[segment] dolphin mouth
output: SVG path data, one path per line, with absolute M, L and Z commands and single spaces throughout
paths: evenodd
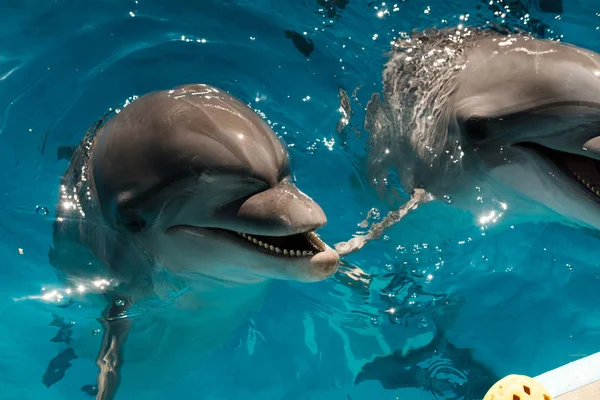
M 558 167 L 566 176 L 579 183 L 583 189 L 592 194 L 600 203 L 600 161 L 589 157 L 553 149 L 534 143 L 521 143 L 516 146 L 528 149 L 548 160 Z
M 231 240 L 239 241 L 246 245 L 273 256 L 300 258 L 306 257 L 310 258 L 329 249 L 328 247 L 313 230 L 285 236 L 271 236 L 245 233 L 221 228 L 211 227 L 202 227 L 187 225 L 178 225 L 167 229 L 171 231 L 179 230 L 186 231 L 207 230 L 215 232 L 219 235 Z
M 274 255 L 293 257 L 311 257 L 318 253 L 325 251 L 327 246 L 314 231 L 310 231 L 287 236 L 276 236 L 252 235 L 240 232 L 235 232 L 235 234 L 245 241 L 254 245 L 260 249 Z

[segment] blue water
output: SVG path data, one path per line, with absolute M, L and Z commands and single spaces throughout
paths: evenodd
M 527 2 L 530 23 L 514 2 L 489 5 L 475 0 L 374 2 L 352 0 L 244 1 L 152 1 L 10 0 L 0 2 L 0 158 L 3 188 L 1 192 L 0 345 L 0 399 L 89 399 L 79 388 L 95 381 L 96 366 L 90 359 L 76 358 L 61 381 L 47 389 L 41 380 L 50 360 L 66 345 L 52 340 L 59 328 L 49 325 L 55 313 L 67 315 L 65 309 L 31 298 L 58 282 L 47 258 L 60 174 L 67 168 L 66 160 L 57 160 L 58 147 L 77 144 L 89 126 L 109 109 L 147 92 L 193 82 L 213 84 L 231 92 L 255 108 L 289 144 L 298 186 L 320 203 L 330 219 L 321 236 L 331 244 L 348 239 L 372 207 L 383 213 L 398 203 L 385 203 L 365 178 L 363 165 L 366 134 L 362 128 L 365 106 L 371 94 L 379 89 L 381 72 L 390 40 L 400 33 L 435 26 L 496 22 L 517 25 L 600 52 L 600 9 L 594 0 L 565 1 L 563 14 L 543 13 Z M 262 310 L 247 321 L 212 359 L 190 371 L 185 379 L 165 388 L 163 398 L 242 399 L 458 399 L 461 394 L 443 393 L 435 383 L 445 373 L 459 377 L 472 366 L 455 360 L 437 361 L 447 369 L 433 368 L 412 388 L 386 389 L 375 379 L 354 384 L 354 373 L 376 356 L 385 356 L 441 328 L 454 347 L 471 349 L 471 360 L 492 370 L 499 377 L 510 373 L 537 374 L 599 350 L 600 320 L 596 308 L 600 301 L 599 235 L 555 224 L 532 224 L 481 230 L 474 218 L 440 203 L 423 206 L 358 254 L 347 257 L 343 272 L 356 266 L 366 273 L 367 285 L 340 275 L 316 284 L 277 283 Z M 361 136 L 348 127 L 341 136 L 335 131 L 339 116 L 338 88 L 344 88 L 349 95 L 360 86 L 351 101 L 355 113 L 351 122 Z M 307 59 L 283 32 L 290 29 L 313 41 L 314 50 Z M 70 318 L 77 326 L 100 310 L 84 310 Z M 100 339 L 90 330 L 90 342 Z

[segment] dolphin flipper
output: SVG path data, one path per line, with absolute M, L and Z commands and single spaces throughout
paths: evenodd
M 67 369 L 72 366 L 71 361 L 74 359 L 78 358 L 73 349 L 68 347 L 51 360 L 49 363 L 42 380 L 44 384 L 48 388 L 62 379 L 65 375 Z
M 57 343 L 66 343 L 68 347 L 64 349 L 50 361 L 42 379 L 44 385 L 48 388 L 62 379 L 66 375 L 66 370 L 71 367 L 71 360 L 78 358 L 73 349 L 69 345 L 72 333 L 72 323 L 66 322 L 64 318 L 56 314 L 52 314 L 53 320 L 48 324 L 59 328 L 57 334 L 49 341 Z
M 90 396 L 94 397 L 97 395 L 98 391 L 98 389 L 96 385 L 95 385 L 88 384 L 81 387 L 81 391 Z
M 481 400 L 486 392 L 500 378 L 488 366 L 475 360 L 471 350 L 459 348 L 448 341 L 443 330 L 438 327 L 435 337 L 430 343 L 420 348 L 411 350 L 404 354 L 400 351 L 395 351 L 391 354 L 379 357 L 365 364 L 355 378 L 355 384 L 359 384 L 364 381 L 373 380 L 379 381 L 382 386 L 387 389 L 414 388 L 421 388 L 434 393 L 448 391 L 452 392 L 458 397 L 462 396 L 465 400 Z
M 125 300 L 117 300 L 107 307 L 106 317 L 100 320 L 103 326 L 103 333 L 102 344 L 96 360 L 96 363 L 100 370 L 97 382 L 97 389 L 96 400 L 113 400 L 120 384 L 121 376 L 121 369 L 123 361 L 123 349 L 132 324 L 131 319 L 126 317 L 124 313 L 130 306 L 130 302 Z

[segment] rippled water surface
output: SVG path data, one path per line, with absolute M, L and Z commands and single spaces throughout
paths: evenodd
M 371 208 L 376 218 L 401 201 L 385 202 L 364 173 L 366 133 L 363 128 L 364 108 L 371 94 L 380 89 L 381 73 L 391 39 L 414 29 L 484 23 L 518 26 L 543 37 L 563 40 L 600 52 L 600 8 L 594 0 L 564 1 L 563 9 L 540 10 L 536 0 L 486 1 L 469 0 L 380 2 L 349 0 L 249 1 L 133 0 L 74 1 L 9 0 L 0 2 L 0 125 L 2 189 L 0 200 L 3 266 L 0 270 L 0 399 L 91 399 L 81 388 L 94 382 L 96 370 L 92 359 L 81 357 L 67 361 L 65 377 L 48 388 L 41 381 L 51 359 L 66 347 L 63 328 L 73 322 L 92 349 L 100 339 L 94 320 L 100 310 L 83 307 L 73 310 L 43 299 L 44 290 L 58 283 L 47 258 L 60 176 L 68 165 L 61 152 L 81 139 L 89 126 L 107 111 L 147 92 L 188 83 L 208 83 L 229 91 L 258 111 L 289 146 L 298 185 L 321 204 L 330 219 L 321 236 L 331 244 L 350 238 Z M 600 328 L 597 306 L 600 300 L 599 235 L 555 224 L 527 224 L 508 228 L 480 227 L 478 221 L 439 202 L 421 207 L 363 251 L 348 257 L 336 278 L 310 285 L 279 283 L 269 295 L 265 306 L 228 339 L 227 346 L 175 384 L 166 385 L 158 398 L 249 399 L 467 399 L 497 378 L 513 372 L 533 375 L 597 351 Z M 349 125 L 340 130 L 340 89 L 347 93 L 353 112 Z M 408 347 L 425 349 L 408 359 L 385 357 Z M 355 375 L 375 357 L 383 357 L 368 367 L 373 374 Z M 143 386 L 143 377 L 123 373 Z M 357 280 L 355 266 L 366 273 Z M 56 314 L 66 319 L 58 324 Z

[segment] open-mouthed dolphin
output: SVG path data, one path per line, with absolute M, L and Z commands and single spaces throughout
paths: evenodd
M 172 90 L 152 92 L 135 100 L 114 116 L 92 127 L 72 156 L 70 165 L 62 178 L 50 260 L 73 293 L 82 299 L 91 291 L 99 292 L 108 305 L 101 320 L 104 330 L 101 349 L 97 357 L 99 371 L 97 399 L 112 399 L 119 386 L 122 361 L 127 359 L 125 340 L 138 322 L 135 317 L 121 318 L 147 299 L 168 299 L 170 295 L 164 276 L 189 290 L 180 296 L 172 308 L 187 308 L 189 320 L 171 318 L 173 338 L 186 334 L 190 340 L 207 348 L 226 339 L 273 279 L 309 282 L 324 280 L 336 272 L 339 256 L 313 232 L 326 224 L 326 217 L 319 205 L 293 185 L 287 149 L 265 122 L 247 106 L 222 90 L 206 85 L 185 85 Z M 169 352 L 186 351 L 184 342 L 158 344 L 164 340 L 157 338 L 155 345 Z
M 447 195 L 454 199 L 454 204 L 468 209 L 491 197 L 508 202 L 509 212 L 523 220 L 557 220 L 600 229 L 600 54 L 558 41 L 538 40 L 525 33 L 504 34 L 490 30 L 461 27 L 451 29 L 433 30 L 395 41 L 383 74 L 383 101 L 373 95 L 364 125 L 370 133 L 371 168 L 375 178 L 384 178 L 390 170 L 396 170 L 405 189 L 423 188 L 438 198 Z

